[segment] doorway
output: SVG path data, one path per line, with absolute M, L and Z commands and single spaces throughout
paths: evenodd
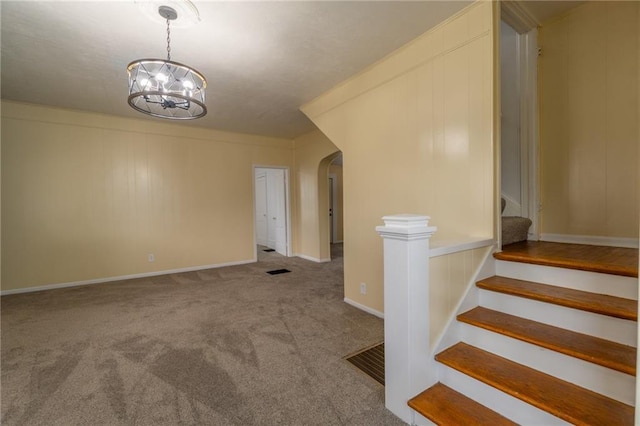
M 328 206 L 329 240 L 330 244 L 337 244 L 343 242 L 343 165 L 343 155 L 340 153 L 332 159 L 328 167 Z
M 500 156 L 500 196 L 505 202 L 503 215 L 527 218 L 532 221 L 528 234 L 528 240 L 538 240 L 538 218 L 539 204 L 538 195 L 537 106 L 537 32 L 535 28 L 528 30 L 501 20 L 500 27 L 500 102 L 501 107 L 500 122 L 501 127 Z
M 290 256 L 290 218 L 288 174 L 288 169 L 284 168 L 260 167 L 254 167 L 254 195 L 255 233 L 256 251 L 258 245 L 271 249 L 284 256 Z
M 338 229 L 337 220 L 337 178 L 335 174 L 329 174 L 329 201 L 330 205 L 329 210 L 330 237 L 330 243 L 332 244 L 336 243 L 338 239 L 337 234 Z

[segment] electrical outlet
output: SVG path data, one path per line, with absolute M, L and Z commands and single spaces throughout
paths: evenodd
M 366 283 L 361 283 L 360 286 L 360 293 L 364 295 L 366 295 L 367 291 L 367 287 Z
M 154 254 L 148 254 L 148 262 L 153 262 L 155 261 L 155 257 Z

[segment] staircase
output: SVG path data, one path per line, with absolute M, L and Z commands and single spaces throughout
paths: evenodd
M 496 254 L 496 276 L 478 281 L 479 306 L 459 315 L 450 332 L 456 334 L 458 342 L 436 354 L 438 383 L 410 400 L 408 405 L 431 422 L 442 425 L 548 425 L 565 424 L 588 425 L 634 425 L 637 318 L 637 267 L 634 278 L 627 270 L 619 275 L 609 267 L 599 272 L 590 263 L 590 271 L 572 269 L 571 263 L 555 264 L 547 259 L 542 266 L 533 259 L 503 252 Z

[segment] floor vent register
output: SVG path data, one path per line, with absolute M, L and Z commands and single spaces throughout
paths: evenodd
M 385 382 L 385 377 L 384 373 L 385 369 L 384 364 L 384 342 L 362 350 L 345 358 L 346 360 L 384 386 Z

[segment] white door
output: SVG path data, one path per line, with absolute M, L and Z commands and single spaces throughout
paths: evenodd
M 276 233 L 277 211 L 277 182 L 274 178 L 274 170 L 268 169 L 266 173 L 267 201 L 267 244 L 268 248 L 276 249 Z
M 256 229 L 256 241 L 258 245 L 267 245 L 268 230 L 267 219 L 267 182 L 266 173 L 257 171 L 255 181 L 255 207 Z
M 274 235 L 275 239 L 273 248 L 280 254 L 287 256 L 287 233 L 286 210 L 286 194 L 285 171 L 281 169 L 273 169 L 269 171 L 273 182 L 271 187 L 272 191 L 269 194 L 269 199 L 273 198 L 274 208 L 269 213 L 273 212 L 272 218 L 272 222 L 274 230 Z
M 284 169 L 268 168 L 255 168 L 255 191 L 256 197 L 255 201 L 256 219 L 256 240 L 257 244 L 264 245 L 285 256 L 288 256 L 288 233 L 287 184 L 286 180 L 287 174 Z

